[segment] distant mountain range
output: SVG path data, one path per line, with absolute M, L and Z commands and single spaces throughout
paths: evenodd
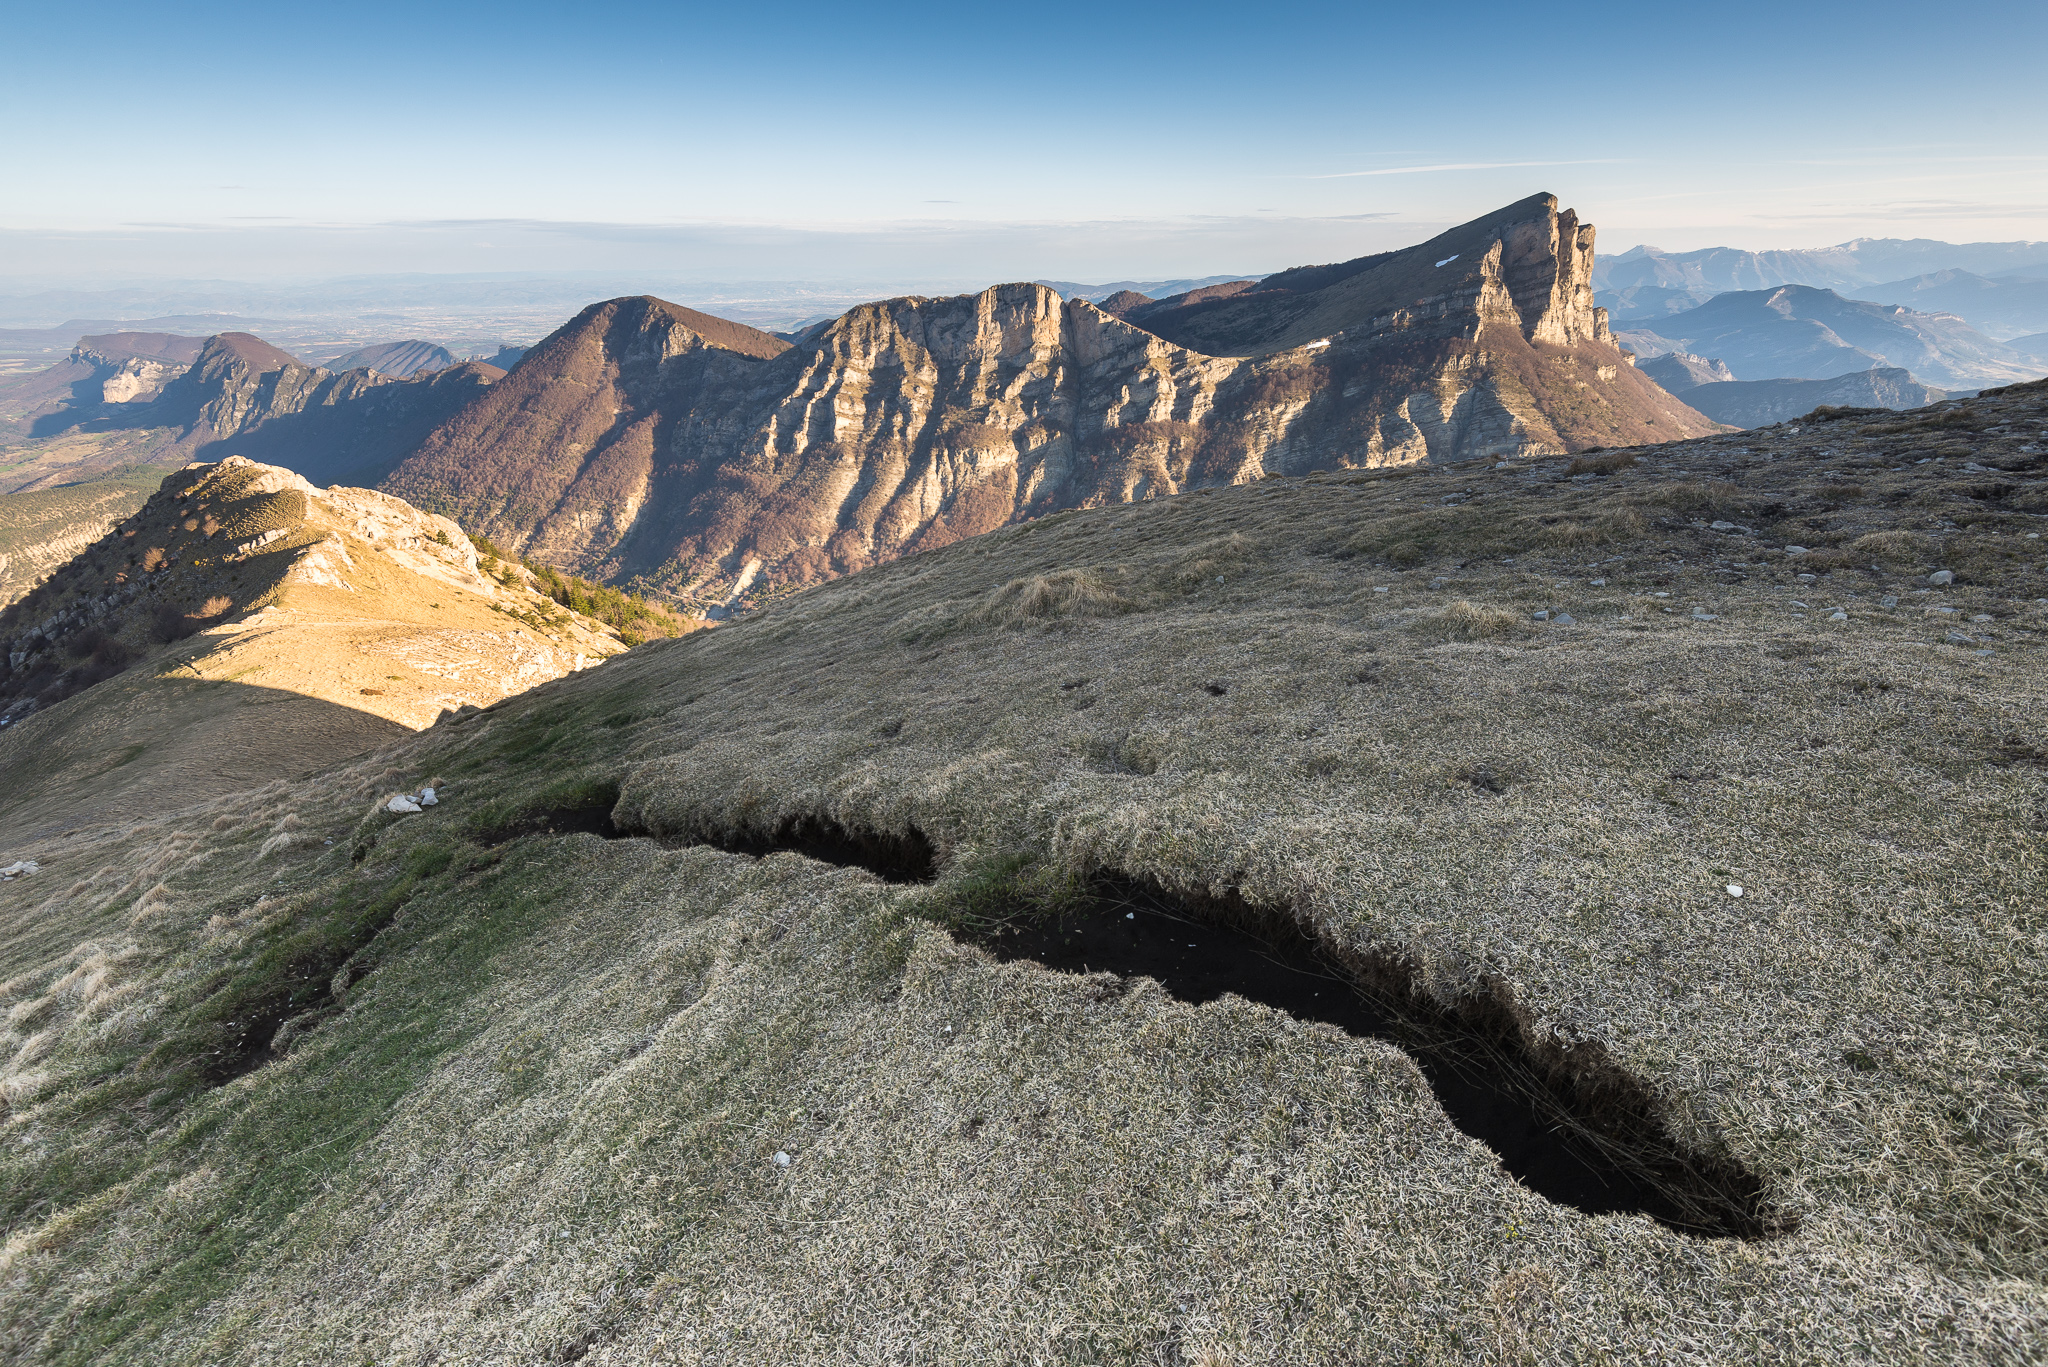
M 248 333 L 230 332 L 203 339 L 161 334 L 120 333 L 81 338 L 66 361 L 48 370 L 0 382 L 0 434 L 29 439 L 154 432 L 148 457 L 156 463 L 241 456 L 287 465 L 317 482 L 374 483 L 444 419 L 505 371 L 481 362 L 466 362 L 397 379 L 362 368 L 340 371 L 306 365 L 287 352 Z M 104 457 L 86 457 L 63 467 L 58 478 L 71 483 L 133 463 L 138 452 L 130 445 L 110 444 Z M 30 462 L 7 473 L 0 493 L 41 487 L 53 478 Z
M 1617 335 L 1641 357 L 1678 351 L 1722 361 L 1737 379 L 1824 379 L 1881 366 L 1907 368 L 1923 381 L 1958 389 L 1973 389 L 2039 378 L 2043 369 L 2026 356 L 1990 340 L 1952 315 L 1916 312 L 1897 305 L 1845 299 L 1833 290 L 1791 285 L 1765 290 L 1726 292 L 1693 309 L 1658 319 L 1653 327 L 1624 328 Z
M 1907 305 L 1921 312 L 1952 312 L 1991 338 L 2001 341 L 2048 329 L 2048 241 L 1954 244 L 1930 240 L 1861 239 L 1829 248 L 1760 252 L 1718 247 L 1677 254 L 1642 245 L 1595 265 L 1596 301 L 1610 309 L 1613 325 L 1656 325 L 1655 320 L 1692 309 L 1724 292 L 1769 290 L 1786 284 L 1830 289 L 1854 299 Z
M 1196 291 L 1207 287 L 1246 279 L 1238 276 L 1220 275 L 1200 278 L 1143 282 L 1126 280 L 1093 285 L 1051 280 L 1039 280 L 1034 282 L 1055 290 L 1064 297 L 1084 299 L 1098 304 L 1120 293 L 1132 293 L 1154 299 Z

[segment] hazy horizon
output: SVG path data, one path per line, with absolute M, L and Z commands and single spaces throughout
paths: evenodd
M 1601 229 L 1601 250 L 1821 247 L 1864 236 L 1986 241 L 2048 238 L 2048 156 L 2037 145 L 2048 98 L 2036 71 L 2048 17 L 2038 6 L 1983 4 L 1939 27 L 1918 6 L 1722 7 L 1710 14 L 1607 5 L 1557 16 L 1490 2 L 1447 21 L 1406 8 L 1293 4 L 1246 23 L 1218 6 L 1042 7 L 1029 17 L 918 5 L 880 17 L 818 4 L 760 13 L 631 4 L 574 16 L 515 2 L 475 16 L 371 3 L 337 14 L 228 4 L 205 15 L 139 5 L 22 11 L 9 20 L 17 56 L 0 97 L 0 279 L 20 280 L 324 279 L 361 274 L 618 272 L 675 278 L 852 281 L 1151 278 L 1276 270 L 1404 245 L 1545 188 Z

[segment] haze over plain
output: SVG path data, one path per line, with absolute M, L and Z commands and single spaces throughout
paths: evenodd
M 0 90 L 0 277 L 76 283 L 175 277 L 276 278 L 412 272 L 658 272 L 671 278 L 883 281 L 933 292 L 1018 279 L 1110 280 L 1271 271 L 1403 245 L 1546 187 L 1601 225 L 1606 255 L 1630 246 L 1814 247 L 1863 235 L 1971 240 L 2048 237 L 2040 57 L 2048 26 L 2038 6 L 1985 3 L 1939 23 L 1905 4 L 1672 8 L 1602 4 L 1556 15 L 1501 3 L 1465 7 L 1455 23 L 1410 6 L 1292 5 L 1247 16 L 1218 5 L 1035 8 L 1026 24 L 1011 10 L 914 4 L 879 17 L 858 7 L 800 4 L 757 13 L 704 5 L 617 5 L 575 17 L 520 3 L 477 12 L 375 3 L 336 26 L 325 12 L 227 4 L 199 25 L 175 6 L 19 7 L 8 21 L 16 60 Z

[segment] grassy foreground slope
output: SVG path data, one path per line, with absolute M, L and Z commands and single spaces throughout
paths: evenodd
M 2043 473 L 2048 391 L 2036 385 L 1915 414 L 1867 414 L 1623 453 L 1478 468 L 1282 479 L 1034 521 L 834 582 L 733 626 L 649 645 L 311 779 L 20 847 L 42 870 L 0 886 L 0 1004 L 9 1014 L 0 1139 L 0 1351 L 18 1362 L 674 1362 L 2029 1361 L 2048 1332 L 2048 1017 L 2042 879 L 2048 834 Z M 1525 1187 L 1451 1121 L 1410 1052 L 1231 996 L 1191 1005 L 1145 979 L 1058 973 L 981 948 L 991 916 L 1097 912 L 1075 883 L 1115 876 L 1176 908 L 1192 944 L 1221 916 L 1319 939 L 1333 972 L 1355 966 L 1399 1007 L 1498 1028 L 1497 1052 L 1596 1102 L 1639 1094 L 1695 1166 L 1753 1182 L 1745 1237 L 1703 1237 L 1626 1210 L 1596 1216 Z M 443 804 L 404 818 L 372 810 L 384 794 L 437 779 Z M 887 878 L 776 846 L 865 860 Z

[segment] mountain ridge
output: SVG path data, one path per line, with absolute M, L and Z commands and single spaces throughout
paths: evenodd
M 1495 458 L 1711 431 L 1714 425 L 1632 370 L 1590 298 L 1592 230 L 1539 194 L 1407 251 L 1282 273 L 1255 287 L 1211 286 L 1115 314 L 1033 283 L 996 286 L 974 295 L 877 301 L 782 339 L 641 296 L 596 304 L 531 351 L 509 379 L 438 429 L 391 472 L 386 487 L 551 563 L 722 603 L 744 585 L 774 593 L 1031 516 L 1306 469 Z

